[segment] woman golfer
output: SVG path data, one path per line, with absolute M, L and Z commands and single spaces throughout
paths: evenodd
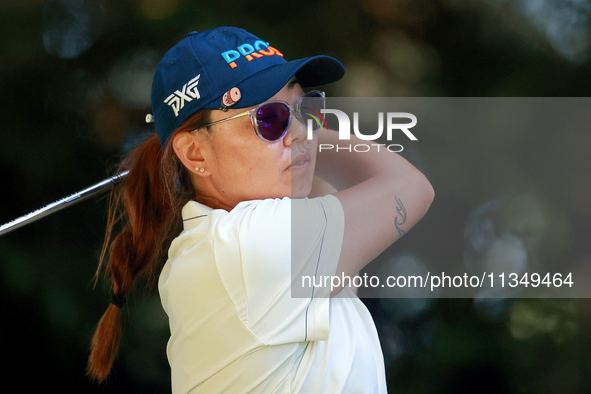
M 292 294 L 293 274 L 309 274 L 319 276 L 353 276 L 424 216 L 435 194 L 426 178 L 402 157 L 385 149 L 361 153 L 330 150 L 317 155 L 318 143 L 338 145 L 338 134 L 306 120 L 302 102 L 312 100 L 320 111 L 325 96 L 320 91 L 303 92 L 305 88 L 338 81 L 344 74 L 344 66 L 332 57 L 318 56 L 287 62 L 279 50 L 240 28 L 226 27 L 191 34 L 167 53 L 156 70 L 152 90 L 152 108 L 156 134 L 134 149 L 120 165 L 120 171 L 130 171 L 126 179 L 113 193 L 103 257 L 108 249 L 107 271 L 112 280 L 113 298 L 94 335 L 88 369 L 89 375 L 102 382 L 108 376 L 119 346 L 121 307 L 139 276 L 157 279 L 163 307 L 169 318 L 171 334 L 167 347 L 173 393 L 386 393 L 384 360 L 372 316 L 350 288 L 311 289 L 302 296 Z M 111 231 L 120 221 L 121 232 L 112 238 Z M 309 140 L 306 128 L 320 129 Z M 330 180 L 336 191 L 321 179 Z M 352 137 L 348 143 L 363 142 Z

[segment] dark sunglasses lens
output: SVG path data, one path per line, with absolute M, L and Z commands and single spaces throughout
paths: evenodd
M 322 127 L 323 119 L 321 110 L 325 109 L 325 98 L 321 91 L 313 91 L 308 93 L 303 97 L 301 98 L 300 109 L 300 116 L 303 124 L 307 127 L 310 119 L 313 131 L 317 131 Z
M 283 137 L 289 125 L 290 115 L 290 109 L 286 104 L 280 103 L 269 103 L 261 106 L 256 112 L 256 120 L 259 134 L 265 139 L 269 141 L 276 141 Z

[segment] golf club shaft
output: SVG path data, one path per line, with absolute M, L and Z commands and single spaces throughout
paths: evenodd
M 24 226 L 42 218 L 66 208 L 70 207 L 75 204 L 107 191 L 115 184 L 121 181 L 128 173 L 128 170 L 100 182 L 83 190 L 50 204 L 28 214 L 18 218 L 1 226 L 0 227 L 0 236 Z

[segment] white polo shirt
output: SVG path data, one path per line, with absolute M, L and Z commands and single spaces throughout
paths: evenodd
M 335 275 L 343 240 L 344 226 L 344 212 L 339 200 L 335 196 L 297 200 L 286 198 L 242 202 L 231 211 L 215 210 L 191 200 L 183 209 L 184 231 L 172 242 L 168 259 L 159 278 L 159 289 L 164 310 L 168 313 L 171 335 L 167 347 L 167 353 L 172 372 L 172 393 L 386 393 L 384 362 L 374 322 L 365 306 L 348 287 L 336 298 L 319 298 L 320 291 L 307 298 L 293 298 L 291 294 L 292 259 L 297 269 L 299 264 L 311 264 L 316 267 L 318 275 Z M 293 221 L 305 226 L 305 234 L 292 245 L 292 212 L 297 214 Z

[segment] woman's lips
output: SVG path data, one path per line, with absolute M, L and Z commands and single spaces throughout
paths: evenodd
M 307 169 L 309 165 L 309 161 L 305 160 L 306 161 L 298 161 L 293 163 L 286 169 L 289 170 L 298 170 Z
M 309 153 L 305 152 L 307 153 L 302 153 L 297 155 L 294 157 L 290 166 L 288 166 L 286 170 L 301 170 L 306 169 L 309 167 L 309 163 L 311 158 Z

